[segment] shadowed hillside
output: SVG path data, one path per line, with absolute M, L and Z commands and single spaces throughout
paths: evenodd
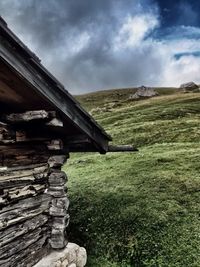
M 141 267 L 145 266 L 174 267 L 185 266 L 196 267 L 200 266 L 200 224 L 199 220 L 200 200 L 200 93 L 194 93 L 182 94 L 178 89 L 156 89 L 161 95 L 153 98 L 136 101 L 127 99 L 133 89 L 103 91 L 76 97 L 82 104 L 112 136 L 114 144 L 135 144 L 139 149 L 139 153 L 110 153 L 104 156 L 96 154 L 73 154 L 66 168 L 69 176 L 69 191 L 71 202 L 71 223 L 70 230 L 72 239 L 87 247 L 89 258 L 88 266 L 97 267 L 121 267 L 136 266 Z

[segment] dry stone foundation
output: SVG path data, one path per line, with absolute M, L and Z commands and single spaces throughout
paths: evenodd
M 79 247 L 79 246 L 73 243 L 68 243 L 68 244 L 65 249 L 57 251 L 54 251 L 44 258 L 33 267 L 83 267 L 86 265 L 87 257 L 86 251 L 83 247 Z

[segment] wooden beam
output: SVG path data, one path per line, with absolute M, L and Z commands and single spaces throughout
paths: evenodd
M 81 144 L 85 144 L 90 143 L 91 145 L 91 140 L 85 135 L 73 135 L 75 136 L 70 136 L 66 138 L 65 138 L 64 142 L 65 140 L 66 145 L 70 145 L 68 146 L 72 145 Z
M 6 121 L 6 122 L 13 123 L 27 122 L 35 120 L 49 120 L 56 117 L 56 113 L 51 111 L 49 112 L 48 112 L 44 110 L 34 110 L 32 111 L 27 111 L 23 113 L 14 113 L 2 116 L 2 119 Z
M 97 151 L 102 152 L 106 152 L 108 148 L 108 141 L 111 140 L 111 137 L 107 135 L 103 129 L 96 123 L 90 115 L 81 108 L 79 104 L 65 89 L 38 61 L 32 58 L 25 56 L 26 50 L 23 46 L 23 54 L 20 50 L 19 45 L 19 40 L 12 35 L 11 31 L 5 28 L 1 27 L 4 34 L 0 36 L 0 59 L 27 85 L 35 92 L 43 98 L 49 101 L 48 102 L 59 110 L 65 120 L 69 120 L 77 129 L 81 130 L 81 132 L 86 134 L 93 142 L 93 144 Z M 18 49 L 13 49 L 8 40 L 9 38 L 15 47 L 18 47 Z

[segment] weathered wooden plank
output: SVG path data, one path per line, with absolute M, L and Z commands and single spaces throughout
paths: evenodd
M 0 167 L 0 173 L 3 173 L 1 172 L 5 173 L 5 172 L 7 173 L 19 170 L 26 170 L 38 168 L 47 166 L 47 164 L 41 163 L 37 164 L 32 164 L 24 166 L 23 165 L 10 167 Z M 43 169 L 42 170 L 43 172 Z
M 10 211 L 10 215 L 9 215 L 11 218 L 18 215 L 16 210 L 21 208 L 21 210 L 25 210 L 37 208 L 41 206 L 42 205 L 44 205 L 44 208 L 48 207 L 48 204 L 51 199 L 49 195 L 45 194 L 42 194 L 35 197 L 31 197 L 20 201 L 14 204 L 6 206 L 1 209 L 0 210 L 0 218 L 6 218 L 6 214 Z
M 32 144 L 30 143 L 32 142 L 39 142 L 43 143 L 51 140 L 52 138 L 53 137 L 43 135 L 42 132 L 40 136 L 34 136 L 34 130 L 32 130 L 32 135 L 30 135 L 30 133 L 26 130 L 27 131 L 23 130 L 17 130 L 16 133 L 16 143 L 23 143 L 21 142 L 26 143 L 24 142 Z
M 25 250 L 29 253 L 28 254 L 20 258 L 18 258 L 17 263 L 15 259 L 15 265 L 13 266 L 22 267 L 30 267 L 34 266 L 37 262 L 47 255 L 49 254 L 49 250 L 50 250 L 49 246 L 47 243 L 47 239 L 48 238 L 44 237 L 43 238 L 37 241 L 36 244 L 31 245 L 30 248 L 29 248 Z M 50 267 L 49 265 L 48 267 Z
M 21 245 L 21 250 L 19 251 L 15 254 L 10 257 L 0 259 L 0 266 L 5 267 L 11 267 L 15 266 L 20 267 L 32 267 L 38 260 L 42 258 L 42 254 L 39 252 L 42 252 L 44 256 L 47 254 L 48 249 L 47 245 L 45 245 L 47 238 L 47 237 L 45 234 L 41 236 L 43 237 L 38 238 L 34 238 L 35 242 L 33 242 L 27 246 L 22 248 L 22 246 Z M 37 256 L 40 258 L 35 258 Z
M 47 171 L 46 173 L 38 174 L 30 176 L 18 178 L 4 180 L 0 180 L 0 189 L 4 189 L 7 188 L 7 189 L 11 188 L 15 188 L 24 186 L 28 186 L 32 185 L 36 183 L 41 184 L 45 184 L 47 183 L 47 179 L 48 173 Z
M 17 224 L 8 228 L 4 230 L 0 231 L 0 248 L 7 244 L 12 242 L 13 240 L 17 239 L 21 236 L 29 232 L 34 230 L 39 227 L 41 227 L 46 224 L 48 220 L 48 216 L 43 214 L 41 214 L 28 220 L 20 224 Z
M 0 189 L 11 188 L 16 188 L 25 186 L 29 186 L 35 184 L 46 184 L 49 171 L 48 165 L 46 164 L 42 164 L 32 165 L 16 167 L 7 168 L 7 167 L 0 168 Z
M 20 237 L 20 239 L 13 240 L 12 243 L 9 243 L 1 247 L 0 248 L 0 259 L 4 258 L 8 258 L 13 255 L 18 253 L 20 251 L 25 249 L 29 246 L 34 243 L 40 238 L 40 234 L 42 230 L 40 227 L 34 230 L 29 233 L 29 232 Z
M 18 187 L 7 189 L 3 189 L 3 196 L 0 196 L 0 204 L 4 204 L 4 205 L 13 203 L 14 202 L 17 200 L 19 200 L 33 196 L 35 196 L 39 194 L 44 192 L 46 188 L 46 185 L 44 184 L 33 184 L 31 185 L 26 185 L 25 187 L 17 188 Z
M 49 181 L 48 179 L 50 186 L 64 186 L 66 183 L 68 179 L 66 173 L 62 171 L 56 171 L 54 170 L 49 176 Z
M 51 184 L 48 189 L 47 194 L 48 194 L 56 198 L 57 197 L 65 197 L 68 189 L 67 190 L 67 186 L 57 186 L 59 185 L 55 186 L 51 186 Z
M 48 210 L 50 201 L 51 199 L 49 195 L 43 194 L 42 195 L 38 195 L 34 197 L 24 199 L 19 201 L 18 203 L 3 207 L 0 211 L 0 230 L 7 228 L 7 227 L 34 217 Z
M 60 227 L 59 225 L 59 228 L 53 228 L 51 233 L 50 244 L 52 248 L 56 249 L 60 249 L 64 248 L 67 244 L 68 242 L 66 236 L 66 228 L 64 227 Z
M 2 153 L 6 153 L 6 155 L 16 155 L 14 154 L 18 155 L 23 153 L 24 154 L 31 154 L 29 153 L 37 154 L 35 153 L 40 152 L 49 151 L 47 150 L 47 146 L 44 142 L 44 144 L 40 143 L 34 143 L 28 142 L 30 143 L 25 144 L 1 145 L 0 146 L 0 152 Z
M 67 214 L 69 206 L 69 199 L 67 197 L 64 197 L 60 198 L 56 198 L 52 199 L 51 206 L 49 212 L 51 216 L 61 217 L 65 217 Z
M 62 165 L 66 162 L 69 157 L 68 155 L 53 155 L 55 156 L 51 156 L 48 160 L 48 163 L 50 168 L 57 168 L 62 167 Z
M 39 64 L 35 61 L 34 64 L 28 64 L 24 58 L 18 54 L 13 53 L 13 48 L 12 51 L 6 43 L 5 38 L 0 44 L 0 58 L 13 68 L 18 75 L 23 78 L 26 84 L 28 83 L 33 90 L 39 92 L 39 94 L 44 96 L 49 102 L 62 112 L 63 116 L 65 117 L 66 121 L 70 120 L 70 123 L 74 125 L 77 129 L 83 133 L 85 133 L 93 140 L 94 144 L 98 151 L 106 152 L 107 148 L 108 140 L 112 140 L 111 139 L 100 126 L 96 124 L 90 115 L 84 111 L 72 96 L 60 85 L 55 81 L 55 78 L 52 79 L 51 75 Z
M 35 260 L 36 255 L 40 256 L 39 260 L 43 256 L 38 252 L 42 251 L 46 256 L 47 250 L 47 245 L 45 245 L 45 243 L 47 239 L 47 235 L 43 234 L 41 238 L 39 232 L 38 234 L 35 230 L 35 236 L 31 237 L 33 238 L 27 242 L 25 239 L 22 244 L 19 240 L 15 248 L 18 248 L 18 251 L 13 254 L 9 257 L 5 257 L 1 259 L 0 260 L 0 266 L 5 267 L 11 267 L 15 266 L 20 267 L 31 267 L 38 261 L 37 257 Z M 12 253 L 13 251 L 15 249 L 12 249 Z
M 51 150 L 62 150 L 64 148 L 63 143 L 64 142 L 60 139 L 56 139 L 58 140 L 52 140 L 48 142 L 46 142 L 47 146 L 48 149 Z
M 25 165 L 41 163 L 45 163 L 51 155 L 52 153 L 48 150 L 47 145 L 48 144 L 42 143 L 37 144 L 31 143 L 28 143 L 24 144 L 20 144 L 4 145 L 0 145 L 0 160 L 1 158 L 0 165 L 3 166 L 10 166 Z
M 35 110 L 31 111 L 27 111 L 23 113 L 18 113 L 6 114 L 2 116 L 2 119 L 6 121 L 7 122 L 12 123 L 27 122 L 35 120 L 46 120 L 54 118 L 56 115 L 56 113 L 51 111 L 52 112 L 48 112 L 44 110 Z
M 67 229 L 68 224 L 69 225 L 70 216 L 69 214 L 65 214 L 67 215 L 54 217 L 52 219 L 52 223 L 54 224 L 56 228 L 59 228 L 63 226 L 64 225 Z
M 48 170 L 48 164 L 45 164 L 45 165 L 33 168 L 34 169 L 25 169 L 15 170 L 11 169 L 11 170 L 8 169 L 4 171 L 0 172 L 0 181 L 3 181 L 12 179 L 16 178 L 17 179 L 24 177 L 28 177 L 31 176 L 31 177 L 37 174 L 38 174 L 49 171 Z

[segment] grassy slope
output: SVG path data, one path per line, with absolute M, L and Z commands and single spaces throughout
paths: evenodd
M 164 95 L 152 99 L 139 101 L 126 101 L 130 89 L 123 91 L 114 91 L 104 92 L 78 97 L 79 101 L 89 110 L 93 109 L 93 115 L 102 126 L 113 136 L 114 142 L 120 144 L 133 143 L 139 147 L 140 153 L 111 153 L 104 156 L 95 154 L 73 154 L 66 169 L 70 178 L 69 185 L 69 193 L 71 201 L 71 239 L 87 247 L 89 254 L 89 260 L 88 267 L 157 266 L 176 267 L 200 267 L 200 223 L 199 219 L 200 205 L 200 119 L 200 94 L 181 94 L 174 90 L 163 90 Z M 107 107 L 110 102 L 119 101 L 122 97 L 122 101 L 108 110 L 100 112 L 97 107 Z

